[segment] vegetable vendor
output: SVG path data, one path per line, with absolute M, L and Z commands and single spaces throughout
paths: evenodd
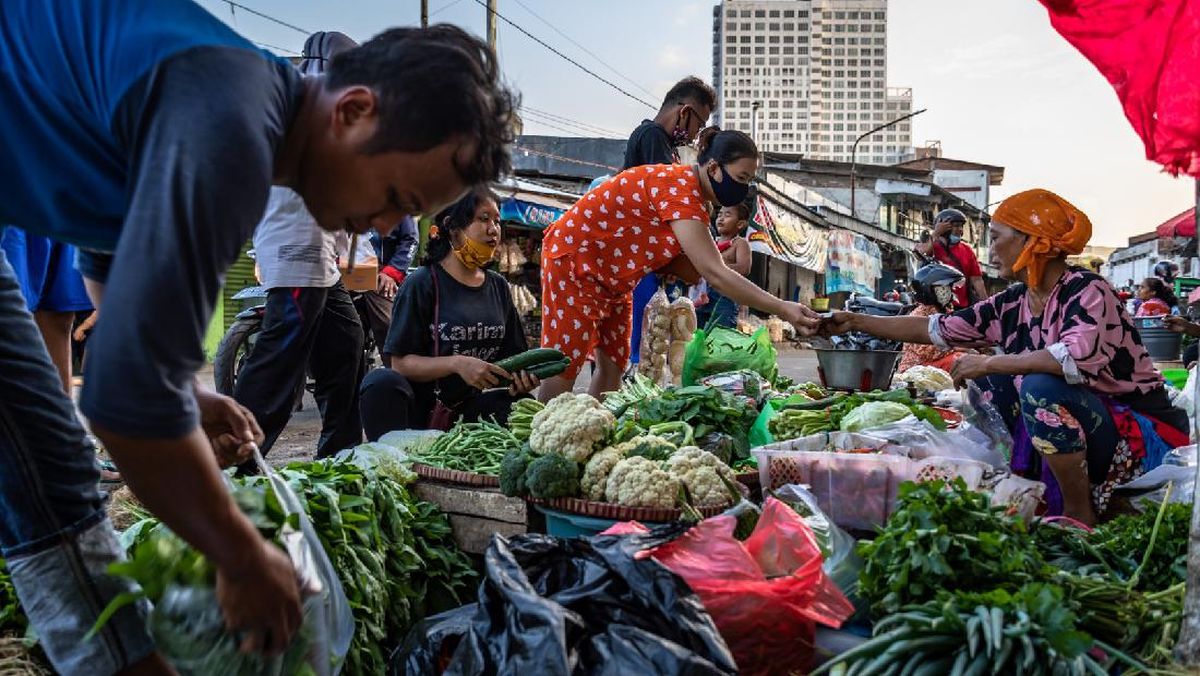
M 433 425 L 431 418 L 436 410 L 449 410 L 453 416 L 470 422 L 494 418 L 503 425 L 513 402 L 539 387 L 539 378 L 523 370 L 512 374 L 492 362 L 524 352 L 528 346 L 520 315 L 513 303 L 508 283 L 500 274 L 486 269 L 501 239 L 501 222 L 496 198 L 484 189 L 475 190 L 435 217 L 425 260 L 401 285 L 393 307 L 392 323 L 382 351 L 391 356 L 391 368 L 374 369 L 365 377 L 360 390 L 360 409 L 365 433 L 371 442 L 392 430 L 443 428 L 447 418 Z
M 90 336 L 80 408 L 139 501 L 215 566 L 215 593 L 224 618 L 247 651 L 279 653 L 301 626 L 301 604 L 295 566 L 280 548 L 264 539 L 231 498 L 215 458 L 242 460 L 263 437 L 255 422 L 235 401 L 197 386 L 196 372 L 204 363 L 203 341 L 224 276 L 263 215 L 272 184 L 294 189 L 324 229 L 388 230 L 405 215 L 438 208 L 509 170 L 515 96 L 501 85 L 494 55 L 483 42 L 452 26 L 392 29 L 334 58 L 322 76 L 303 76 L 287 61 L 262 51 L 194 3 L 183 0 L 7 0 L 0 15 L 0 142 L 10 161 L 0 164 L 0 221 L 80 247 L 79 267 L 103 318 Z M 20 294 L 12 267 L 0 257 L 0 548 L 25 613 L 56 670 L 65 674 L 170 673 L 148 634 L 145 603 L 124 606 L 94 637 L 84 639 L 109 601 L 134 589 L 106 572 L 124 553 L 105 512 L 93 450 Z
M 1092 234 L 1088 216 L 1054 193 L 1036 188 L 1007 198 L 996 211 L 990 225 L 993 257 L 1005 278 L 1018 282 L 999 294 L 957 312 L 929 317 L 886 318 L 839 312 L 826 321 L 821 331 L 831 334 L 857 330 L 892 339 L 950 347 L 999 346 L 1004 355 L 963 355 L 951 371 L 957 385 L 974 380 L 996 404 L 1018 443 L 1013 455 L 1013 469 L 1031 472 L 1053 486 L 1051 508 L 1091 525 L 1107 510 L 1113 487 L 1136 477 L 1168 449 L 1186 443 L 1188 426 L 1184 412 L 1171 406 L 1163 382 L 1111 284 L 1092 272 L 1068 266 L 1066 256 L 1080 253 Z
M 627 362 L 633 333 L 631 306 L 633 288 L 648 271 L 678 268 L 687 281 L 695 284 L 696 270 L 711 286 L 733 300 L 779 316 L 809 334 L 819 323 L 818 315 L 800 304 L 784 301 L 760 289 L 724 263 L 709 230 L 706 205 L 735 206 L 744 201 L 758 166 L 758 149 L 748 135 L 738 131 L 719 131 L 712 127 L 700 135 L 697 165 L 649 165 L 625 170 L 586 194 L 544 233 L 542 252 L 542 345 L 560 350 L 572 361 L 564 373 L 546 380 L 538 394 L 544 402 L 572 388 L 580 366 L 593 354 L 597 369 L 589 389 L 594 396 L 617 389 Z
M 954 268 L 940 263 L 931 263 L 922 267 L 913 275 L 912 288 L 917 305 L 908 315 L 918 317 L 929 317 L 935 314 L 945 313 L 953 311 L 957 288 L 965 284 L 965 278 L 961 272 Z M 968 351 L 954 348 L 946 349 L 930 344 L 904 343 L 898 372 L 902 373 L 915 366 L 932 366 L 949 372 L 959 357 Z

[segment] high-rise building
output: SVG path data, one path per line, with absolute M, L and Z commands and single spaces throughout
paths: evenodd
M 753 133 L 761 150 L 801 154 L 814 159 L 850 161 L 853 143 L 862 133 L 912 111 L 912 90 L 887 87 L 887 0 L 723 0 L 713 9 L 713 80 L 720 97 L 714 120 L 723 127 Z M 890 164 L 912 158 L 911 121 L 905 121 L 865 138 L 858 146 L 858 163 Z

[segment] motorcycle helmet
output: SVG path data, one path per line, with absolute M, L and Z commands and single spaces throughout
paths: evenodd
M 1154 276 L 1159 278 L 1167 282 L 1173 282 L 1178 272 L 1179 268 L 1175 263 L 1168 261 L 1160 261 L 1155 266 L 1153 272 Z
M 965 223 L 967 219 L 963 212 L 954 208 L 948 208 L 939 212 L 934 219 L 934 225 L 945 222 Z
M 918 303 L 930 305 L 945 309 L 952 306 L 954 299 L 954 286 L 964 283 L 964 275 L 959 271 L 949 266 L 938 263 L 932 263 L 922 267 L 915 273 L 911 284 L 915 299 Z

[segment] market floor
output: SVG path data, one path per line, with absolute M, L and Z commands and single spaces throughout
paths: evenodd
M 294 461 L 311 459 L 314 455 L 321 426 L 318 409 L 310 393 L 306 393 L 302 410 L 295 412 L 267 458 L 272 465 L 279 466 Z M 816 355 L 810 350 L 798 350 L 785 348 L 780 351 L 779 363 L 781 373 L 799 382 L 816 381 L 818 377 Z M 576 387 L 576 391 L 585 391 L 590 377 L 585 368 Z M 199 374 L 206 385 L 212 386 L 212 371 L 210 365 Z

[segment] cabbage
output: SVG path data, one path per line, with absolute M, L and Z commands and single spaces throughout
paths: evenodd
M 848 432 L 857 432 L 895 422 L 911 415 L 910 407 L 900 403 L 885 401 L 877 401 L 875 402 L 866 402 L 850 411 L 841 419 L 840 430 Z
M 945 390 L 954 389 L 953 378 L 945 371 L 936 367 L 918 365 L 910 368 L 898 376 L 898 380 L 904 383 L 913 385 L 918 390 L 929 392 L 939 392 Z

